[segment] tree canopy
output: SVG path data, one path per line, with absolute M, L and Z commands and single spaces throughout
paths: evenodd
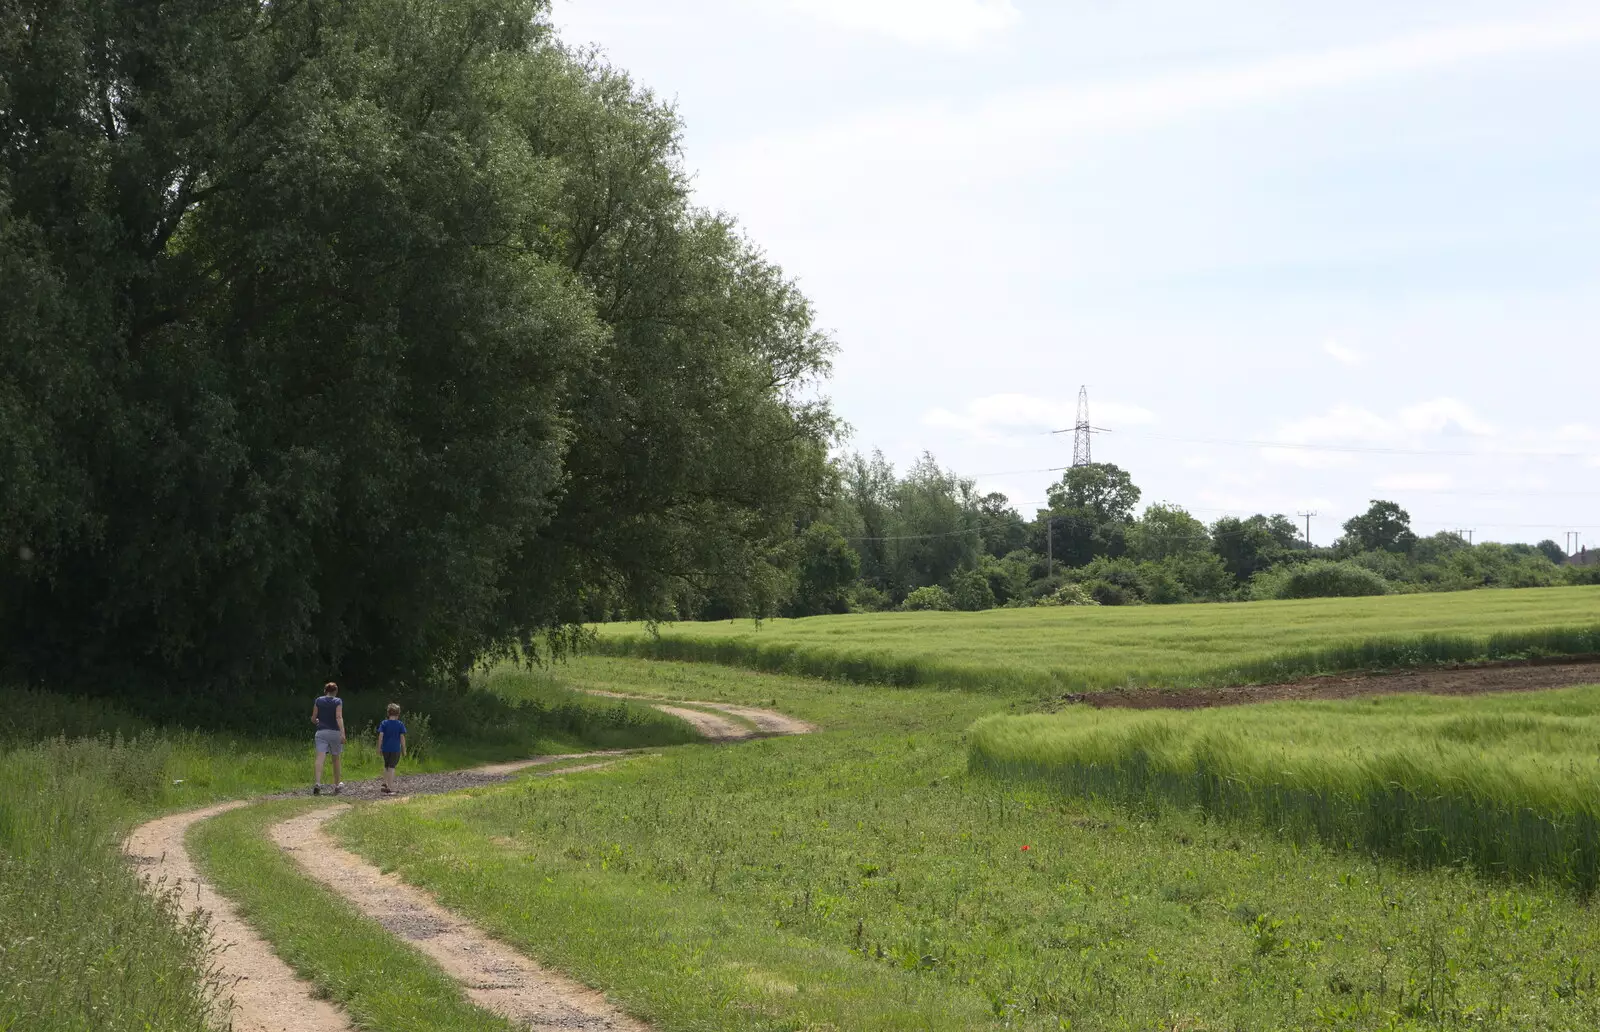
M 1409 514 L 1393 501 L 1373 500 L 1368 511 L 1345 522 L 1343 528 L 1351 544 L 1368 551 L 1410 552 L 1417 542 L 1417 536 L 1411 531 Z
M 672 613 L 680 598 L 720 594 L 754 610 L 773 604 L 796 521 L 821 503 L 834 417 L 811 392 L 832 351 L 795 286 L 727 221 L 691 206 L 675 113 L 600 60 L 562 48 L 533 0 L 131 3 L 24 0 L 0 24 L 0 585 L 0 649 L 23 678 L 79 685 L 229 687 L 340 675 L 373 682 L 440 676 L 585 615 Z

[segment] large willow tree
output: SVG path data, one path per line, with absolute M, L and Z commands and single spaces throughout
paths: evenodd
M 724 220 L 693 208 L 677 156 L 676 116 L 604 64 L 559 46 L 536 0 L 0 0 L 0 665 L 30 681 L 132 692 L 286 684 L 329 671 L 374 683 L 447 675 L 532 634 L 608 610 L 662 616 L 682 597 L 713 592 L 760 612 L 778 589 L 774 557 L 823 484 L 833 417 L 807 394 L 830 354 L 803 297 Z

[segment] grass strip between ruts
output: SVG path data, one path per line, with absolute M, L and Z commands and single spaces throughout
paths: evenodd
M 267 837 L 270 826 L 304 812 L 319 804 L 295 800 L 254 805 L 199 823 L 188 834 L 188 844 L 197 865 L 290 966 L 348 1012 L 357 1027 L 392 1032 L 511 1032 L 512 1026 L 503 1019 L 468 1002 L 457 983 L 434 964 L 305 874 Z

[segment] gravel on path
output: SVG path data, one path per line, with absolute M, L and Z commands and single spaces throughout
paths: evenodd
M 344 782 L 337 797 L 333 796 L 331 784 L 324 784 L 321 795 L 331 800 L 366 801 L 405 796 L 434 794 L 503 783 L 512 775 L 532 767 L 556 764 L 591 757 L 622 757 L 638 754 L 644 750 L 613 750 L 543 756 L 455 771 L 408 774 L 398 774 L 396 779 L 397 791 L 391 794 L 382 792 L 382 779 L 376 778 Z M 264 800 L 296 798 L 312 795 L 312 787 L 258 797 Z

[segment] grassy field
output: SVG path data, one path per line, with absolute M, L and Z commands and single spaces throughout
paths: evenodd
M 569 683 L 641 694 L 774 705 L 824 727 L 820 734 L 722 747 L 690 746 L 589 773 L 354 811 L 333 829 L 348 845 L 420 885 L 532 956 L 602 987 L 661 1029 L 1455 1029 L 1589 1029 L 1600 1026 L 1600 926 L 1572 895 L 1449 869 L 1412 869 L 1168 807 L 1145 813 L 1103 800 L 1066 797 L 1040 782 L 998 780 L 967 770 L 967 727 L 1009 705 L 992 694 L 918 689 L 886 691 L 717 667 L 595 658 L 557 671 Z
M 310 784 L 312 751 L 309 731 L 298 740 L 164 729 L 107 703 L 28 691 L 0 691 L 0 948 L 0 1032 L 101 1032 L 108 1029 L 158 1029 L 164 1032 L 213 1032 L 205 988 L 210 963 L 203 928 L 179 922 L 169 906 L 145 893 L 118 849 L 121 838 L 134 823 L 162 812 Z M 478 737 L 437 737 L 408 770 L 440 770 L 540 753 L 628 745 L 665 745 L 694 738 L 685 726 L 644 707 L 572 694 L 539 675 L 504 668 L 477 683 L 491 699 L 462 702 L 510 715 Z M 354 735 L 346 754 L 346 774 L 353 779 L 380 773 L 372 743 Z
M 1035 778 L 1076 795 L 1139 803 L 1171 803 L 1215 816 L 1247 820 L 1298 838 L 1424 864 L 1467 863 L 1487 873 L 1550 877 L 1590 894 L 1600 878 L 1600 686 L 1555 691 L 1449 698 L 1410 695 L 1335 702 L 1281 703 L 1167 714 L 1072 707 L 1058 714 L 989 717 L 974 726 L 970 746 L 971 768 L 1005 777 Z
M 1600 586 L 1358 598 L 1135 607 L 1058 607 L 963 613 L 885 613 L 770 620 L 662 625 L 657 640 L 640 624 L 599 625 L 599 648 L 610 654 L 723 663 L 770 671 L 897 685 L 929 684 L 1031 691 L 1094 690 L 1133 685 L 1179 686 L 1270 681 L 1324 672 L 1542 654 L 1600 653 Z

